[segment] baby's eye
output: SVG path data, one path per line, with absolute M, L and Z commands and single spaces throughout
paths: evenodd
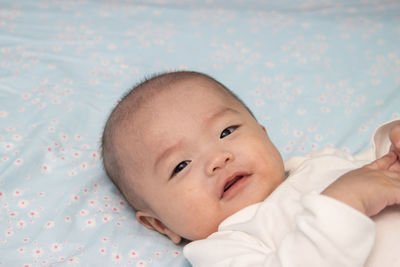
M 175 175 L 181 171 L 192 161 L 189 160 L 185 160 L 187 161 L 183 161 L 178 164 L 174 169 L 171 176 L 174 176 Z
M 221 139 L 229 135 L 235 131 L 238 127 L 239 126 L 231 126 L 223 130 L 220 136 Z

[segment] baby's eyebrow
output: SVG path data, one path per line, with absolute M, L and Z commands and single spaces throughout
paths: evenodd
M 206 124 L 209 124 L 221 117 L 225 115 L 227 113 L 239 114 L 240 113 L 236 110 L 229 107 L 226 107 L 214 113 L 206 119 Z
M 167 158 L 182 146 L 182 141 L 180 141 L 168 147 L 164 150 L 156 157 L 155 164 L 155 168 L 157 168 L 161 161 Z

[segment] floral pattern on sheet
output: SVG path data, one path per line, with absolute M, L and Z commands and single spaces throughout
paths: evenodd
M 139 225 L 135 220 L 135 214 L 102 170 L 99 145 L 103 125 L 111 109 L 125 91 L 150 74 L 167 70 L 191 69 L 205 72 L 215 77 L 236 92 L 251 108 L 285 158 L 331 145 L 357 153 L 369 145 L 369 137 L 377 124 L 400 116 L 400 46 L 400 3 L 396 1 L 199 1 L 159 0 L 150 2 L 122 0 L 108 1 L 83 0 L 61 1 L 5 0 L 0 6 L 0 249 L 0 266 L 52 266 L 65 265 L 88 266 L 190 266 L 182 254 L 182 246 L 175 246 L 166 238 Z

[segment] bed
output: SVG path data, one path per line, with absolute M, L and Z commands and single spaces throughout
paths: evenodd
M 102 170 L 99 146 L 103 126 L 110 111 L 121 96 L 134 85 L 153 73 L 174 70 L 194 70 L 204 72 L 218 79 L 235 92 L 247 103 L 286 159 L 331 145 L 356 154 L 369 146 L 371 134 L 379 123 L 400 117 L 400 1 L 344 1 L 317 0 L 301 1 L 240 1 L 161 0 L 145 1 L 116 0 L 22 1 L 3 0 L 0 4 L 0 266 L 61 266 L 66 265 L 93 266 L 190 266 L 182 254 L 182 245 L 174 245 L 166 238 L 139 225 L 135 220 L 135 214 Z

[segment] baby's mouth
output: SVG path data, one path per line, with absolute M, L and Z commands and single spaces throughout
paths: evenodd
M 242 181 L 242 180 L 247 178 L 247 177 L 251 175 L 246 173 L 240 172 L 242 173 L 237 173 L 232 175 L 231 177 L 227 179 L 222 190 L 221 194 L 221 198 L 225 197 L 223 196 L 228 196 L 232 193 L 234 193 L 235 186 L 237 183 Z M 232 191 L 233 189 L 233 192 L 229 192 Z M 229 195 L 226 195 L 227 194 Z
M 225 184 L 223 192 L 225 192 L 231 188 L 236 182 L 242 178 L 243 178 L 243 175 L 238 175 L 240 176 L 237 176 L 232 179 Z

